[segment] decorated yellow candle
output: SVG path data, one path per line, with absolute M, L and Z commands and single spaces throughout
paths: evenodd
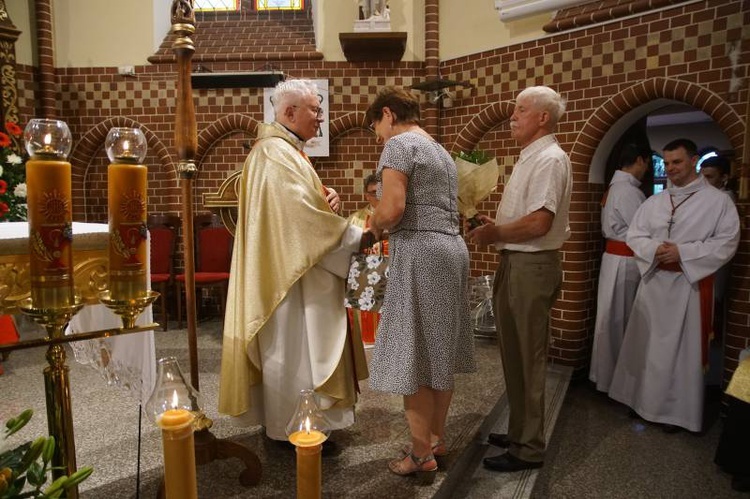
M 108 156 L 112 162 L 108 169 L 108 205 L 110 241 L 108 255 L 109 266 L 108 273 L 111 298 L 117 300 L 129 300 L 144 296 L 147 292 L 147 261 L 148 257 L 146 216 L 147 212 L 147 167 L 142 164 L 146 151 L 146 138 L 139 129 L 129 128 L 112 128 L 108 134 L 105 144 Z
M 32 119 L 23 133 L 26 148 L 31 158 L 26 164 L 27 199 L 28 207 L 30 271 L 32 306 L 36 308 L 58 308 L 70 306 L 74 300 L 72 266 L 72 208 L 71 165 L 65 159 L 70 151 L 71 143 L 70 131 L 64 122 L 58 120 Z
M 177 393 L 175 390 L 173 408 L 165 411 L 157 417 L 157 423 L 162 431 L 166 499 L 197 499 L 197 490 L 196 467 L 194 446 L 193 425 L 194 415 L 186 409 L 177 407 Z

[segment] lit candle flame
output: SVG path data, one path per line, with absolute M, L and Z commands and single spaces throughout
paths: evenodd
M 51 145 L 52 141 L 52 136 L 50 133 L 46 133 L 43 138 L 43 143 L 47 146 Z
M 306 417 L 305 422 L 305 427 L 307 434 L 309 434 L 311 429 L 311 423 L 309 417 Z
M 172 409 L 177 409 L 179 405 L 178 402 L 178 395 L 176 390 L 174 390 L 172 400 Z

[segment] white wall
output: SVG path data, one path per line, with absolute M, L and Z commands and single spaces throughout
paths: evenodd
M 154 12 L 156 3 L 164 3 L 165 12 L 169 13 L 170 1 L 158 0 L 52 0 L 53 28 L 55 43 L 55 67 L 96 67 L 147 64 L 147 58 L 154 53 L 154 49 L 162 39 L 155 40 L 154 29 L 155 19 Z
M 56 67 L 97 67 L 147 64 L 147 58 L 156 51 L 170 27 L 170 0 L 52 0 Z M 446 60 L 546 36 L 540 27 L 552 18 L 553 12 L 505 23 L 501 22 L 493 0 L 440 0 L 440 60 Z M 314 0 L 313 9 L 316 19 L 317 45 L 327 61 L 345 61 L 338 37 L 340 32 L 353 32 L 353 22 L 357 19 L 357 0 Z M 404 31 L 408 33 L 404 61 L 423 61 L 425 44 L 424 21 L 424 0 L 389 0 L 392 31 Z M 32 45 L 32 26 L 33 0 L 6 0 L 6 6 L 15 25 L 22 33 L 16 45 L 18 63 L 30 65 L 36 63 L 35 49 Z
M 505 23 L 500 20 L 499 13 L 494 6 L 494 0 L 440 0 L 440 57 L 442 61 L 531 40 L 541 38 L 547 34 L 540 28 L 554 17 L 554 12 L 545 13 Z
M 728 138 L 724 132 L 715 121 L 700 123 L 692 123 L 685 125 L 676 125 L 652 127 L 648 127 L 647 133 L 652 149 L 660 153 L 665 145 L 673 140 L 680 138 L 686 138 L 691 140 L 696 143 L 698 149 L 712 146 L 722 151 L 732 150 L 733 148 Z
M 33 0 L 5 0 L 6 7 L 11 20 L 15 26 L 21 33 L 15 45 L 17 62 L 24 65 L 33 65 L 36 56 L 35 49 L 32 45 L 31 27 L 32 25 L 31 12 L 33 12 Z

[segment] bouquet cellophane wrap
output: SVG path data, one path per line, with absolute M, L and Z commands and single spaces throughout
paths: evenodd
M 747 403 L 750 403 L 750 355 L 741 361 L 734 373 L 726 390 L 727 394 L 740 400 Z
M 470 218 L 478 214 L 476 206 L 488 197 L 491 192 L 496 188 L 499 174 L 499 169 L 496 159 L 492 159 L 482 164 L 476 164 L 457 157 L 455 161 L 457 169 L 458 179 L 458 207 L 459 211 L 464 217 Z

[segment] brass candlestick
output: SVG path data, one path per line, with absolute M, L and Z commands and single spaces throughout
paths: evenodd
M 147 290 L 145 295 L 136 297 L 129 299 L 119 299 L 113 298 L 110 290 L 104 290 L 99 295 L 99 299 L 101 303 L 121 317 L 125 328 L 134 328 L 137 317 L 161 295 L 157 292 L 152 290 Z
M 53 478 L 73 474 L 76 470 L 75 444 L 69 382 L 69 369 L 65 362 L 66 354 L 62 345 L 56 344 L 49 347 L 46 356 L 49 365 L 44 370 L 45 388 L 48 428 L 50 435 L 54 436 L 57 442 L 52 460 L 52 468 Z M 73 305 L 57 305 L 52 308 L 43 308 L 35 307 L 30 297 L 19 306 L 20 310 L 45 328 L 50 339 L 58 339 L 64 337 L 64 330 L 69 321 L 84 306 L 79 297 L 75 297 Z M 70 499 L 77 499 L 78 495 L 77 487 L 70 487 L 65 496 Z
M 71 135 L 66 123 L 58 120 L 30 120 L 24 134 L 25 147 L 32 159 L 27 163 L 29 221 L 30 297 L 18 305 L 20 310 L 46 329 L 48 335 L 41 343 L 49 345 L 46 357 L 50 365 L 44 369 L 46 403 L 49 433 L 58 441 L 52 460 L 52 474 L 55 479 L 77 472 L 68 365 L 62 343 L 142 330 L 134 327 L 136 318 L 159 294 L 146 289 L 146 257 L 145 238 L 132 238 L 128 247 L 128 258 L 121 267 L 123 271 L 116 276 L 122 281 L 123 276 L 134 284 L 123 288 L 136 289 L 136 280 L 143 288 L 134 296 L 111 296 L 104 292 L 103 303 L 123 317 L 123 322 L 130 330 L 107 330 L 66 338 L 64 331 L 70 320 L 83 307 L 83 300 L 74 291 L 74 271 L 72 253 L 72 222 L 71 165 L 65 159 L 70 151 Z M 137 205 L 127 204 L 127 215 L 133 213 L 134 225 L 145 227 L 145 202 Z M 64 493 L 68 499 L 78 499 L 78 486 L 71 486 Z M 22 342 L 12 345 L 10 349 L 27 348 L 31 342 Z M 145 183 L 141 181 L 143 194 L 140 198 L 145 199 Z

